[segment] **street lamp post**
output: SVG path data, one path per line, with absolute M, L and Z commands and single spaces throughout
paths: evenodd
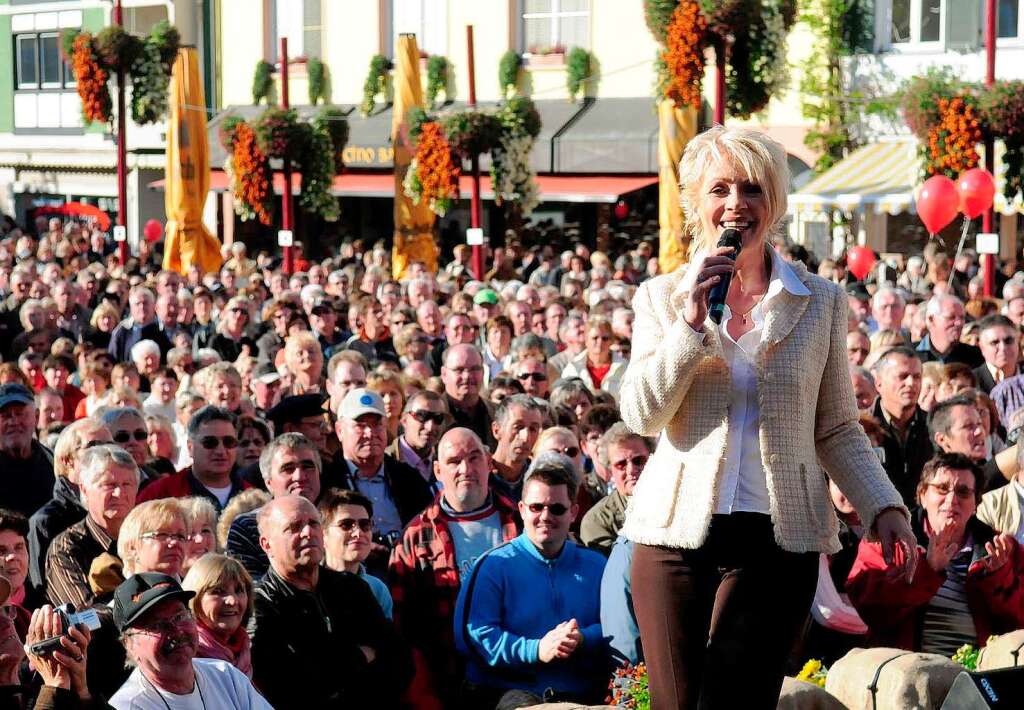
M 479 155 L 473 154 L 471 158 L 472 185 L 471 194 L 471 227 L 476 229 L 481 227 L 481 209 L 480 186 Z M 473 25 L 466 25 L 467 43 L 468 107 L 473 110 L 476 106 L 475 67 Z M 475 279 L 482 281 L 484 277 L 484 263 L 483 246 L 475 243 L 472 247 L 472 265 Z
M 284 182 L 282 201 L 282 229 L 289 232 L 293 232 L 293 207 L 291 189 L 291 168 L 289 156 L 285 155 L 282 170 Z M 287 111 L 290 107 L 288 82 L 288 58 L 287 37 L 281 37 L 279 62 L 281 83 L 281 100 L 282 108 Z M 283 247 L 283 269 L 286 274 L 291 275 L 294 269 L 292 246 L 286 243 Z
M 986 72 L 985 83 L 986 87 L 991 87 L 995 81 L 996 20 L 996 0 L 986 0 L 985 29 L 986 59 Z M 984 287 L 984 293 L 986 297 L 993 297 L 995 290 L 995 254 L 983 254 L 982 259 L 982 264 Z M 991 175 L 995 175 L 995 148 L 994 139 L 990 136 L 985 139 L 985 166 Z M 990 234 L 993 230 L 993 212 L 990 208 L 982 213 L 982 231 Z
M 126 157 L 125 78 L 125 70 L 119 66 L 117 73 L 117 126 L 116 130 L 117 154 L 117 183 L 118 205 L 116 224 L 119 228 L 121 241 L 118 242 L 118 255 L 121 268 L 125 267 L 128 256 L 127 231 L 126 227 L 127 177 Z M 113 11 L 113 20 L 115 26 L 123 26 L 123 10 L 121 0 L 115 0 Z

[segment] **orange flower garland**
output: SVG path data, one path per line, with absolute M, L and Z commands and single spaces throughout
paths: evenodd
M 451 149 L 440 124 L 436 122 L 427 122 L 422 125 L 416 148 L 416 173 L 421 189 L 421 199 L 427 199 L 435 213 L 444 214 L 459 194 L 459 178 L 461 170 L 454 162 Z
M 233 159 L 234 181 L 234 196 L 252 211 L 262 224 L 269 225 L 273 222 L 267 206 L 270 190 L 269 168 L 267 158 L 258 148 L 255 130 L 245 122 L 239 122 L 235 128 Z
M 927 153 L 929 174 L 943 173 L 954 178 L 961 173 L 978 166 L 980 159 L 975 146 L 983 140 L 982 128 L 973 101 L 968 101 L 962 96 L 957 96 L 951 99 L 940 98 L 937 102 L 940 119 L 938 123 L 929 127 Z
M 94 50 L 91 36 L 87 33 L 80 33 L 73 42 L 72 67 L 77 83 L 77 91 L 81 99 L 83 116 L 86 121 L 105 123 L 111 120 L 112 102 L 107 83 L 109 75 L 100 65 Z
M 704 47 L 706 43 L 707 21 L 702 13 L 698 0 L 682 0 L 674 11 L 666 32 L 666 49 L 662 55 L 669 75 L 664 94 L 679 106 L 691 105 L 699 110 L 701 105 L 701 79 L 704 73 Z

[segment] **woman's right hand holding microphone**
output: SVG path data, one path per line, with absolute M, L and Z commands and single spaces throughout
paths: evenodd
M 735 267 L 735 250 L 730 247 L 716 247 L 691 267 L 697 270 L 697 276 L 685 302 L 683 318 L 694 331 L 702 332 L 704 322 L 707 317 L 709 306 L 709 296 L 711 291 L 721 280 L 726 274 L 731 274 Z

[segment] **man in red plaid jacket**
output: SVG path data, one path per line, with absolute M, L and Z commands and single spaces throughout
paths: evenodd
M 394 602 L 394 620 L 404 638 L 416 648 L 429 671 L 431 684 L 446 705 L 457 696 L 462 677 L 461 661 L 455 648 L 453 625 L 455 606 L 463 577 L 467 577 L 476 559 L 488 550 L 518 536 L 522 523 L 514 504 L 489 490 L 490 461 L 486 449 L 476 434 L 466 428 L 456 428 L 447 432 L 439 442 L 434 474 L 444 487 L 425 510 L 410 521 L 392 553 L 389 570 L 390 587 Z

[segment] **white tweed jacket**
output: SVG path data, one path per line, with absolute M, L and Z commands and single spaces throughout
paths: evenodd
M 806 271 L 799 263 L 790 266 L 811 293 L 801 297 L 784 290 L 766 306 L 763 338 L 755 356 L 760 410 L 759 435 L 776 541 L 785 551 L 834 553 L 840 549 L 837 520 L 822 469 L 839 485 L 870 530 L 878 513 L 887 508 L 906 509 L 860 427 L 846 358 L 847 297 L 840 287 Z M 689 284 L 684 269 L 646 281 L 635 294 L 632 356 L 624 376 L 619 399 L 622 417 L 631 430 L 660 439 L 631 497 L 622 534 L 636 543 L 696 549 L 704 542 L 716 503 L 717 481 L 722 472 L 726 450 L 730 396 L 729 373 L 717 328 L 709 319 L 702 334 L 695 332 L 681 317 Z

